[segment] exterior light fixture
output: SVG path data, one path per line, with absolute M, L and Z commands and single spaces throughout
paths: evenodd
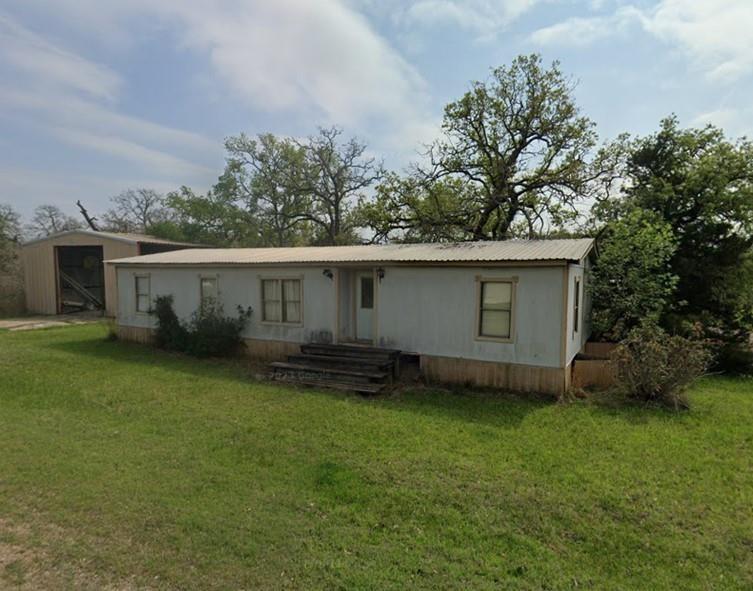
M 329 269 L 324 269 L 322 274 L 331 280 L 332 280 L 334 276 L 332 271 Z
M 385 274 L 385 272 L 384 268 L 380 267 L 379 266 L 376 270 L 377 276 L 380 282 L 384 278 Z

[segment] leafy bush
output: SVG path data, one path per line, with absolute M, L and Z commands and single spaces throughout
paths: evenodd
M 630 398 L 649 403 L 658 403 L 676 410 L 690 408 L 685 393 L 689 385 L 704 373 L 712 359 L 704 342 L 677 336 L 671 336 L 655 325 L 646 324 L 631 331 L 611 355 L 617 370 L 617 389 Z
M 189 337 L 187 328 L 181 323 L 173 309 L 173 295 L 156 296 L 151 313 L 157 317 L 157 327 L 155 333 L 155 341 L 157 346 L 168 350 L 181 351 L 187 351 L 188 347 Z
M 187 324 L 182 323 L 175 313 L 172 296 L 160 296 L 155 299 L 155 303 L 152 313 L 157 317 L 156 344 L 165 349 L 183 352 L 199 357 L 219 357 L 230 356 L 238 352 L 243 343 L 241 334 L 252 314 L 251 308 L 244 309 L 238 306 L 238 318 L 225 317 L 222 305 L 214 300 L 206 300 L 192 316 Z
M 222 304 L 211 298 L 206 300 L 193 315 L 188 328 L 189 339 L 187 352 L 198 357 L 217 357 L 230 356 L 237 353 L 242 344 L 241 334 L 251 316 L 251 308 L 244 309 L 238 306 L 238 317 L 234 318 L 225 316 Z

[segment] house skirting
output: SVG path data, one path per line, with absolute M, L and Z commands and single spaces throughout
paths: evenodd
M 245 353 L 249 357 L 263 361 L 270 361 L 285 360 L 288 355 L 300 352 L 300 344 L 283 341 L 256 339 L 243 339 L 246 346 Z M 118 325 L 117 330 L 119 340 L 134 342 L 144 344 L 152 344 L 154 340 L 154 330 L 149 328 Z
M 300 344 L 292 342 L 284 341 L 257 339 L 244 339 L 246 346 L 246 354 L 251 358 L 263 361 L 279 361 L 286 360 L 288 355 L 300 353 Z
M 450 357 L 420 355 L 420 365 L 422 374 L 429 383 L 450 383 L 498 388 L 503 390 L 560 395 L 569 387 L 571 368 L 556 368 L 484 361 Z M 262 361 L 286 360 L 287 355 L 298 353 L 301 344 L 292 342 L 260 339 L 244 339 L 246 346 L 246 353 L 250 358 Z M 148 344 L 153 342 L 153 329 L 119 325 L 118 336 L 122 340 Z
M 557 396 L 563 393 L 568 385 L 569 368 L 557 368 L 484 361 L 459 358 L 421 355 L 420 360 L 421 371 L 427 382 L 473 385 L 514 391 L 549 394 Z
M 120 340 L 134 342 L 144 344 L 151 344 L 154 338 L 153 329 L 149 328 L 118 325 L 117 328 L 117 335 Z

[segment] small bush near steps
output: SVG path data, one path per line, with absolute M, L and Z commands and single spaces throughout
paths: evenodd
M 182 323 L 173 310 L 173 296 L 160 296 L 155 299 L 155 303 L 152 313 L 157 317 L 157 326 L 155 336 L 157 345 L 162 348 L 186 353 L 199 357 L 227 357 L 236 354 L 243 345 L 241 334 L 250 319 L 252 312 L 251 308 L 238 307 L 238 316 L 234 318 L 225 316 L 223 307 L 219 302 L 211 299 L 204 301 L 188 323 Z
M 690 408 L 686 394 L 687 387 L 705 372 L 711 361 L 711 355 L 703 342 L 669 334 L 656 326 L 646 325 L 632 330 L 613 352 L 612 358 L 616 366 L 618 391 L 629 398 L 647 403 L 657 403 L 675 410 Z

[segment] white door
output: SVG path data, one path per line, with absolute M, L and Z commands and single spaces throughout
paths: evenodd
M 374 280 L 372 272 L 361 272 L 356 275 L 356 338 L 359 340 L 373 340 L 373 335 L 374 290 Z

